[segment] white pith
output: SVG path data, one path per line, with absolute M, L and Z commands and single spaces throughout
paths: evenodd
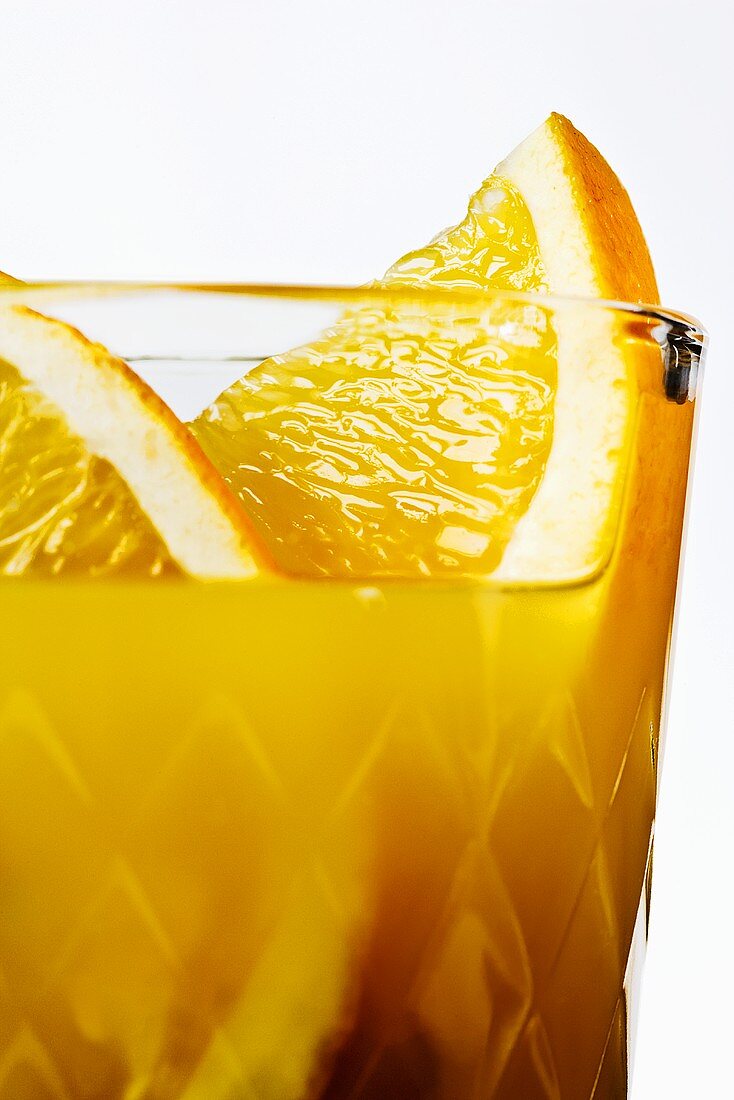
M 620 495 L 628 425 L 632 406 L 627 363 L 614 342 L 615 324 L 613 315 L 602 308 L 568 305 L 558 307 L 551 318 L 558 342 L 558 372 L 552 446 L 542 480 L 527 512 L 519 521 L 493 578 L 505 582 L 572 581 L 587 576 L 601 565 Z M 524 198 L 534 226 L 551 294 L 561 296 L 604 297 L 593 259 L 594 245 L 585 231 L 561 143 L 549 122 L 542 124 L 495 171 L 512 183 Z

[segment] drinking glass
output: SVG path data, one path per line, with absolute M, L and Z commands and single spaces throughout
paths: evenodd
M 0 288 L 0 309 L 20 304 L 71 323 L 128 361 L 186 421 L 260 361 L 347 325 L 379 335 L 391 378 L 401 373 L 406 343 L 417 352 L 402 378 L 419 379 L 436 364 L 420 353 L 431 340 L 449 362 L 471 363 L 472 386 L 497 371 L 526 379 L 544 369 L 558 408 L 548 447 L 544 555 L 506 567 L 448 553 L 442 570 L 420 577 L 405 567 L 303 572 L 283 557 L 278 572 L 249 581 L 7 576 L 0 578 L 0 1095 L 3 1099 L 324 1100 L 615 1098 L 627 1096 L 636 982 L 646 938 L 664 686 L 671 636 L 698 377 L 705 339 L 695 320 L 654 307 L 499 293 L 213 285 L 17 284 Z M 614 384 L 631 409 L 615 485 L 601 489 L 602 534 L 584 555 L 560 551 L 594 512 L 593 472 L 582 462 L 588 421 L 567 414 L 594 392 L 612 358 L 626 374 Z M 0 401 L 0 505 L 7 508 L 11 489 L 3 487 Z M 492 415 L 492 387 L 471 408 Z

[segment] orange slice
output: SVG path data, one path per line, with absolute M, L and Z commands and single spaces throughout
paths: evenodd
M 472 329 L 456 323 L 433 300 L 412 305 L 397 298 L 349 313 L 315 343 L 267 360 L 217 399 L 192 426 L 205 451 L 246 505 L 257 529 L 284 570 L 300 574 L 360 577 L 471 574 L 524 583 L 578 579 L 598 569 L 611 545 L 628 453 L 631 410 L 630 364 L 614 344 L 613 315 L 601 308 L 541 308 L 510 298 L 487 297 L 486 310 Z M 644 300 L 658 296 L 649 256 L 627 194 L 597 150 L 565 118 L 554 114 L 500 165 L 471 199 L 466 219 L 390 268 L 383 286 L 486 291 L 494 290 Z
M 127 365 L 65 324 L 16 305 L 2 305 L 0 317 L 0 574 L 57 574 L 67 570 L 89 574 L 145 573 L 152 575 L 186 572 L 199 577 L 252 577 L 263 561 L 246 517 L 187 429 Z

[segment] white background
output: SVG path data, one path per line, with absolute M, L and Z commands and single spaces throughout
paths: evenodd
M 470 0 L 242 0 L 85 0 L 0 0 L 0 267 L 20 277 L 126 277 L 363 282 L 462 214 L 466 198 L 497 161 L 553 108 L 567 114 L 601 148 L 631 192 L 654 256 L 664 303 L 697 313 L 710 328 L 712 342 L 702 419 L 656 848 L 654 906 L 638 1048 L 635 1100 L 730 1096 L 734 968 L 734 720 L 734 546 L 733 499 L 734 375 L 731 364 L 734 242 L 733 189 L 734 24 L 727 0 L 693 2 Z

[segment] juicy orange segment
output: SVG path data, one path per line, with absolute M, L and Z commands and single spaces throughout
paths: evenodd
M 396 289 L 395 308 L 380 303 L 348 313 L 317 342 L 267 360 L 224 394 L 191 426 L 203 447 L 247 507 L 258 530 L 282 568 L 292 573 L 355 576 L 490 573 L 498 564 L 515 522 L 529 505 L 544 470 L 552 437 L 552 412 L 556 370 L 555 336 L 542 312 L 523 305 L 492 311 L 484 326 L 472 320 L 472 314 L 429 299 L 409 304 L 399 296 L 401 286 L 484 291 L 496 285 L 506 289 L 545 290 L 545 275 L 532 226 L 515 188 L 490 177 L 472 200 L 465 221 L 391 267 L 381 284 Z M 510 320 L 515 329 L 493 339 L 488 330 Z

